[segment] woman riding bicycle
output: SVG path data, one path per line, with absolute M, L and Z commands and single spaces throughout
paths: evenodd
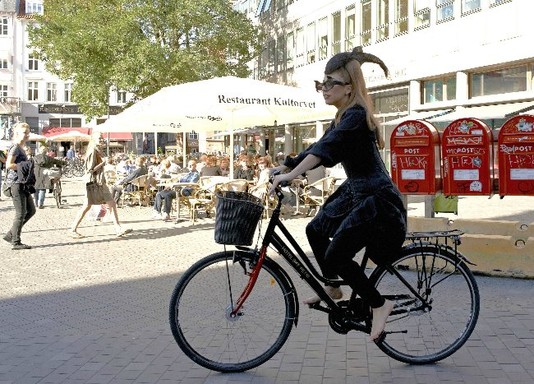
M 373 105 L 367 91 L 361 67 L 364 62 L 374 62 L 382 67 L 387 77 L 387 69 L 383 62 L 375 56 L 363 53 L 359 47 L 352 51 L 336 54 L 326 64 L 323 83 L 316 82 L 317 91 L 322 91 L 326 103 L 337 108 L 336 116 L 320 140 L 293 158 L 288 157 L 285 162 L 273 171 L 287 172 L 274 177 L 271 193 L 282 182 L 288 182 L 309 170 L 321 165 L 331 167 L 339 163 L 343 165 L 347 179 L 331 196 L 305 229 L 310 245 L 325 278 L 336 280 L 340 276 L 372 309 L 373 318 L 370 338 L 375 341 L 384 330 L 386 321 L 394 306 L 393 302 L 384 299 L 367 277 L 365 272 L 353 258 L 365 246 L 368 257 L 378 265 L 389 264 L 400 251 L 406 235 L 406 211 L 399 191 L 392 181 L 380 156 L 379 149 L 383 148 L 384 142 L 380 134 L 379 124 L 373 113 Z M 343 296 L 339 286 L 327 286 L 326 291 L 334 299 L 339 299 Z M 321 300 L 316 296 L 303 301 L 307 304 L 315 304 Z

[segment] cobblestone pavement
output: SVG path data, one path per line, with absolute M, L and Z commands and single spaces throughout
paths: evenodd
M 222 247 L 213 243 L 213 220 L 201 218 L 196 224 L 167 222 L 150 219 L 150 208 L 128 207 L 119 209 L 122 223 L 135 231 L 126 238 L 116 240 L 112 224 L 85 219 L 80 230 L 86 237 L 78 240 L 71 239 L 65 234 L 81 202 L 83 190 L 80 182 L 65 180 L 64 187 L 67 204 L 62 210 L 52 206 L 53 200 L 48 195 L 45 205 L 23 230 L 23 241 L 35 247 L 26 251 L 12 251 L 8 244 L 2 241 L 0 247 L 0 383 L 90 383 L 94 384 L 117 383 L 333 383 L 423 383 L 446 382 L 452 383 L 531 384 L 534 380 L 534 293 L 532 281 L 479 276 L 482 304 L 480 320 L 471 339 L 453 356 L 437 364 L 425 366 L 411 366 L 392 360 L 367 341 L 367 335 L 352 333 L 342 336 L 329 329 L 325 315 L 302 306 L 299 323 L 280 352 L 262 366 L 241 374 L 220 374 L 197 366 L 180 351 L 172 337 L 168 323 L 168 302 L 177 279 L 192 262 Z M 13 213 L 11 201 L 0 201 L 0 234 L 10 227 Z M 308 218 L 286 220 L 287 225 L 300 243 L 305 244 L 304 227 Z M 301 299 L 310 294 L 310 289 L 292 274 Z

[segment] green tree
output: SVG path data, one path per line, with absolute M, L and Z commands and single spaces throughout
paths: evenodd
M 244 77 L 249 74 L 247 63 L 258 54 L 260 35 L 257 29 L 246 16 L 233 10 L 230 1 L 220 0 L 45 0 L 44 5 L 44 14 L 36 17 L 35 23 L 29 26 L 30 44 L 50 72 L 65 80 L 73 80 L 73 99 L 87 117 L 107 115 L 109 89 L 133 92 L 134 100 L 144 98 L 165 86 L 215 77 L 229 75 Z

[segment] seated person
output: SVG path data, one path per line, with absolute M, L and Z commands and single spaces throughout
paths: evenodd
M 164 221 L 170 220 L 170 214 L 172 207 L 172 200 L 176 198 L 177 194 L 176 190 L 170 187 L 167 187 L 156 194 L 154 205 L 154 218 L 161 217 Z M 197 162 L 191 159 L 188 163 L 189 172 L 178 181 L 181 183 L 195 183 L 199 181 L 200 175 L 196 168 Z M 193 192 L 192 188 L 185 187 L 181 190 L 182 196 L 189 196 Z
M 225 157 L 220 160 L 219 168 L 221 176 L 229 176 L 230 172 L 230 164 L 229 159 Z
M 211 155 L 209 156 L 208 156 L 206 161 L 206 165 L 201 169 L 200 174 L 201 177 L 208 176 L 222 176 L 220 168 L 217 164 L 217 161 L 216 156 Z
M 135 159 L 136 167 L 125 177 L 113 186 L 111 190 L 114 201 L 118 204 L 123 192 L 123 190 L 129 192 L 134 191 L 135 186 L 130 183 L 139 176 L 145 175 L 148 173 L 147 169 L 145 165 L 145 157 L 139 157 Z
M 238 166 L 234 173 L 234 178 L 237 179 L 244 179 L 249 181 L 253 181 L 254 180 L 255 172 L 252 162 L 249 158 L 241 158 Z

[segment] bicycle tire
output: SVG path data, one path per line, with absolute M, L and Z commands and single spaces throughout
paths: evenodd
M 61 208 L 61 184 L 60 180 L 58 180 L 54 182 L 54 188 L 53 193 L 56 203 L 57 208 Z
M 377 341 L 377 346 L 389 356 L 399 361 L 411 364 L 427 364 L 439 361 L 453 354 L 468 340 L 476 325 L 480 309 L 480 299 L 478 287 L 473 274 L 464 262 L 457 257 L 453 250 L 444 247 L 422 246 L 404 248 L 401 257 L 393 263 L 392 267 L 400 273 L 418 292 L 423 297 L 430 297 L 431 309 L 427 311 L 416 308 L 420 303 L 402 282 L 384 267 L 377 267 L 370 277 L 381 294 L 391 300 L 395 300 L 396 307 L 388 319 L 385 336 Z
M 237 299 L 249 280 L 250 265 L 255 259 L 252 252 L 236 251 L 214 253 L 197 262 L 183 274 L 173 291 L 169 309 L 169 317 L 172 333 L 181 350 L 192 360 L 203 367 L 220 372 L 241 372 L 258 366 L 270 359 L 283 346 L 291 331 L 295 315 L 295 292 L 279 266 L 267 257 L 264 262 L 255 286 L 250 295 L 246 300 L 238 316 L 232 319 L 228 316 L 231 306 Z

